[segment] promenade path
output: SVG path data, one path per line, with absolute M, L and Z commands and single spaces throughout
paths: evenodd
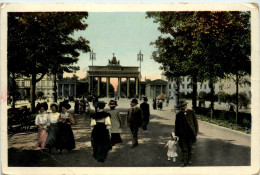
M 124 124 L 121 134 L 124 143 L 115 146 L 109 153 L 105 163 L 98 163 L 92 156 L 92 150 L 90 140 L 91 131 L 90 124 L 90 118 L 87 114 L 81 115 L 74 115 L 76 123 L 72 126 L 76 142 L 76 148 L 71 152 L 60 155 L 56 154 L 50 155 L 42 152 L 34 147 L 36 142 L 37 132 L 32 132 L 18 133 L 11 136 L 8 140 L 8 160 L 9 166 L 56 167 L 178 167 L 181 162 L 181 155 L 179 147 L 178 150 L 179 157 L 176 163 L 167 161 L 167 149 L 165 145 L 170 138 L 170 133 L 174 131 L 175 113 L 170 111 L 173 105 L 171 101 L 168 107 L 164 107 L 161 111 L 152 109 L 152 100 L 149 98 L 150 109 L 151 113 L 150 122 L 148 126 L 148 132 L 139 131 L 139 146 L 133 149 L 130 148 L 132 136 L 129 128 Z M 251 136 L 246 134 L 235 131 L 202 121 L 199 121 L 199 133 L 197 142 L 194 146 L 193 155 L 192 166 L 250 166 Z M 126 99 L 119 99 L 117 109 L 120 111 L 123 121 L 126 121 L 126 115 L 127 110 L 130 106 L 130 100 Z M 71 103 L 72 107 L 69 112 L 73 112 L 74 103 Z M 108 102 L 110 99 L 99 99 Z M 109 108 L 106 105 L 106 110 Z

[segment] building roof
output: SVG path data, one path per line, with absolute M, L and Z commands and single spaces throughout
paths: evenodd
M 157 80 L 149 81 L 148 80 L 147 84 L 154 85 L 167 85 L 168 82 L 160 79 L 155 79 Z

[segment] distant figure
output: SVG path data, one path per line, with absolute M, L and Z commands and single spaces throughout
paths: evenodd
M 133 99 L 131 102 L 131 107 L 128 111 L 127 118 L 127 122 L 130 127 L 130 129 L 132 133 L 133 138 L 132 141 L 132 148 L 134 148 L 138 146 L 138 128 L 142 126 L 143 120 L 142 112 L 141 108 L 137 107 L 138 102 L 137 99 Z
M 110 114 L 104 111 L 104 108 L 106 103 L 102 101 L 99 101 L 97 104 L 98 109 L 97 112 L 91 115 L 91 122 L 90 124 L 92 129 L 91 138 L 91 142 L 93 149 L 93 157 L 99 162 L 100 162 L 104 163 L 107 157 L 108 151 L 112 149 L 110 138 L 109 130 L 111 127 L 111 125 Z
M 79 99 L 75 98 L 74 103 L 75 101 L 74 109 L 74 113 L 77 114 L 79 113 Z
M 180 112 L 176 114 L 175 127 L 175 133 L 179 138 L 179 144 L 181 148 L 182 154 L 183 162 L 180 167 L 184 167 L 188 165 L 188 164 L 191 165 L 191 158 L 192 146 L 196 141 L 196 137 L 198 133 L 198 122 L 195 114 L 193 110 L 189 110 L 187 109 L 187 105 L 188 103 L 184 100 L 180 100 L 179 105 L 179 106 L 181 109 L 181 111 Z
M 142 108 L 143 120 L 143 130 L 147 130 L 147 126 L 149 122 L 150 112 L 150 108 L 148 103 L 146 102 L 148 101 L 147 97 L 143 97 L 144 102 L 140 105 L 141 110 Z
M 160 99 L 158 101 L 158 106 L 159 110 L 162 110 L 163 106 L 163 101 L 164 100 Z
M 156 99 L 153 99 L 153 109 L 156 110 Z
M 169 98 L 166 98 L 166 105 L 168 108 L 169 102 Z
M 86 110 L 85 111 L 87 115 L 90 113 L 90 105 L 88 101 L 86 101 Z
M 110 100 L 109 105 L 110 109 L 111 110 L 107 112 L 110 113 L 111 117 L 111 127 L 110 131 L 111 135 L 111 140 L 112 146 L 113 146 L 118 143 L 122 143 L 122 139 L 121 139 L 119 131 L 122 126 L 122 120 L 119 114 L 119 111 L 115 109 L 117 105 L 117 102 L 113 100 Z
M 166 147 L 168 147 L 167 158 L 168 156 L 168 161 L 171 161 L 171 158 L 173 162 L 176 162 L 176 158 L 178 157 L 177 150 L 177 146 L 179 138 L 177 136 L 176 137 L 174 132 L 173 131 L 171 134 L 171 140 L 169 140 L 165 146 Z
M 95 112 L 97 112 L 98 104 L 98 97 L 96 96 L 94 96 L 93 101 L 93 105 L 95 109 Z

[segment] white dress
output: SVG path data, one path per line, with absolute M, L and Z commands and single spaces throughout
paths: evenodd
M 177 151 L 177 145 L 176 147 L 177 143 L 178 142 L 171 140 L 169 140 L 166 145 L 167 148 L 168 146 L 168 150 L 167 155 L 169 157 L 177 157 L 178 155 L 176 151 Z

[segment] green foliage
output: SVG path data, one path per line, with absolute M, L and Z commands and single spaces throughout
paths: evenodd
M 200 82 L 208 80 L 211 85 L 211 100 L 213 107 L 214 93 L 214 88 L 213 84 L 216 83 L 219 78 L 224 78 L 232 74 L 238 75 L 241 77 L 247 74 L 250 74 L 250 40 L 250 12 L 210 12 L 147 12 L 147 18 L 153 18 L 155 23 L 160 23 L 158 30 L 164 35 L 159 37 L 156 41 L 150 44 L 154 45 L 156 50 L 153 52 L 152 57 L 155 61 L 161 64 L 161 69 L 165 72 L 165 76 L 171 79 L 175 77 L 191 75 Z M 195 87 L 194 91 L 197 91 Z
M 8 13 L 8 70 L 12 72 L 15 71 L 29 77 L 32 74 L 43 74 L 55 72 L 71 72 L 78 68 L 70 65 L 78 61 L 79 51 L 88 52 L 90 49 L 88 45 L 89 42 L 82 37 L 80 37 L 76 40 L 71 37 L 75 30 L 84 30 L 88 26 L 82 20 L 88 17 L 88 12 L 69 13 L 67 12 L 48 12 L 40 13 L 36 12 L 28 13 L 20 12 L 22 13 Z
M 72 72 L 80 68 L 72 65 L 77 62 L 81 51 L 85 53 L 91 50 L 88 45 L 89 41 L 82 37 L 75 39 L 72 38 L 74 31 L 83 30 L 87 29 L 87 25 L 84 21 L 88 16 L 88 12 L 10 12 L 8 15 L 8 50 L 7 54 L 8 60 L 8 72 L 19 74 L 30 77 L 32 77 L 31 99 L 33 111 L 35 107 L 35 84 L 42 79 L 44 75 L 48 74 L 68 72 Z M 39 78 L 35 77 L 39 74 Z

